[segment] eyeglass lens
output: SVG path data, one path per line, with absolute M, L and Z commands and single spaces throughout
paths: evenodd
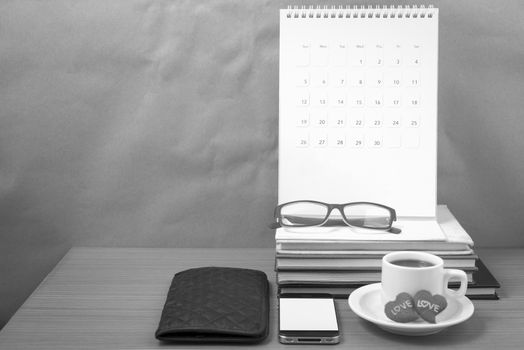
M 325 220 L 328 213 L 328 207 L 319 203 L 303 202 L 299 202 L 295 203 L 290 203 L 281 207 L 281 224 L 288 226 L 313 226 L 322 224 Z
M 352 205 L 348 205 L 344 207 L 344 214 L 350 225 L 358 227 L 382 229 L 389 228 L 391 221 L 391 213 L 385 208 L 371 204 L 356 204 Z

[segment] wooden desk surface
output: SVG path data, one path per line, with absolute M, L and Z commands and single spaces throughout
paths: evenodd
M 159 343 L 154 336 L 170 281 L 175 272 L 198 266 L 231 266 L 260 269 L 267 273 L 271 284 L 271 331 L 266 341 L 253 347 L 291 350 L 297 346 L 278 344 L 275 294 L 274 249 L 169 249 L 115 248 L 72 248 L 23 305 L 0 333 L 0 349 L 120 349 L 199 348 L 191 345 L 167 345 Z M 442 347 L 479 349 L 488 348 L 522 348 L 524 343 L 524 249 L 507 250 L 479 250 L 480 255 L 502 285 L 499 301 L 474 301 L 476 310 L 472 318 L 464 323 L 448 329 L 436 335 L 418 338 L 392 335 L 357 317 L 349 308 L 345 300 L 336 301 L 343 334 L 341 344 L 333 348 L 362 349 L 393 349 Z M 241 346 L 212 346 L 212 348 L 240 348 Z M 325 350 L 326 346 L 309 346 L 303 346 L 308 349 L 320 348 Z

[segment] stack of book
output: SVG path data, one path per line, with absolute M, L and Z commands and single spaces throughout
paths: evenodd
M 348 228 L 342 229 L 325 228 L 297 229 L 279 228 L 276 232 L 276 253 L 275 266 L 278 286 L 281 293 L 329 293 L 337 297 L 346 297 L 355 289 L 367 284 L 379 282 L 381 277 L 381 261 L 383 256 L 391 251 L 408 250 L 425 251 L 440 256 L 444 261 L 445 267 L 464 270 L 468 276 L 468 285 L 467 296 L 473 299 L 498 299 L 496 291 L 500 285 L 479 258 L 473 248 L 473 241 L 446 206 L 439 205 L 437 209 L 437 219 L 440 229 L 434 230 L 423 224 L 426 229 L 420 230 L 417 222 L 397 222 L 402 230 L 401 234 L 383 233 L 355 232 Z

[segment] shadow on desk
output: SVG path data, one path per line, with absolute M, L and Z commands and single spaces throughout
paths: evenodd
M 463 324 L 462 324 L 451 327 L 433 335 L 417 337 L 413 336 L 405 336 L 389 333 L 370 323 L 364 320 L 359 320 L 359 325 L 369 333 L 378 338 L 382 338 L 388 341 L 407 346 L 410 345 L 422 346 L 426 345 L 437 346 L 458 346 L 467 344 L 473 342 L 478 338 L 481 337 L 485 330 L 485 325 L 483 321 L 474 316 Z M 350 338 L 345 340 L 351 342 Z

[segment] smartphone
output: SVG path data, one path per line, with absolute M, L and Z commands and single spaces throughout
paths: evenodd
M 279 341 L 284 344 L 339 344 L 340 336 L 334 300 L 332 296 L 328 294 L 301 294 L 288 293 L 279 295 Z

